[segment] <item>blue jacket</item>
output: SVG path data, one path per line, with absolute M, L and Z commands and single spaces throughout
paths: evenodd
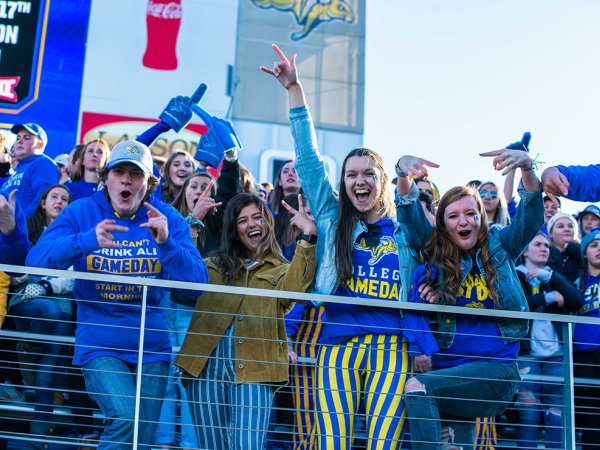
M 308 108 L 304 106 L 290 109 L 291 132 L 295 143 L 296 158 L 294 164 L 300 183 L 318 227 L 317 257 L 318 265 L 314 283 L 311 289 L 312 292 L 329 295 L 335 293 L 338 287 L 335 260 L 334 237 L 338 219 L 338 198 L 333 189 L 325 169 L 325 165 L 318 150 L 316 136 L 312 120 Z M 400 300 L 405 302 L 412 272 L 418 264 L 414 251 L 410 249 L 399 225 L 395 223 L 395 237 L 398 248 L 398 252 L 400 272 Z M 359 235 L 368 230 L 359 220 L 352 237 L 356 241 Z
M 7 198 L 12 190 L 18 189 L 15 198 L 21 205 L 26 218 L 31 217 L 37 208 L 39 200 L 47 187 L 58 182 L 59 178 L 58 169 L 56 165 L 50 158 L 45 155 L 32 155 L 19 163 L 14 174 L 3 184 L 0 193 Z
M 15 201 L 15 219 L 16 225 L 14 230 L 7 235 L 0 233 L 0 264 L 24 265 L 27 253 L 31 246 L 28 236 L 26 219 L 18 201 Z
M 544 209 L 541 191 L 530 193 L 519 187 L 519 194 L 521 198 L 514 221 L 504 228 L 494 226 L 490 228 L 487 242 L 490 252 L 492 262 L 497 272 L 497 279 L 494 286 L 498 294 L 498 309 L 514 311 L 528 311 L 528 306 L 515 269 L 515 263 L 521 254 L 543 224 Z M 397 217 L 401 223 L 411 246 L 415 249 L 420 249 L 431 235 L 433 229 L 426 218 L 418 201 L 418 189 L 414 183 L 411 192 L 402 198 Z M 455 314 L 437 313 L 431 327 L 441 348 L 449 348 L 452 344 L 456 327 Z M 513 320 L 500 317 L 497 321 L 504 342 L 509 343 L 525 336 L 528 330 L 528 320 Z M 464 255 L 460 262 L 461 270 L 461 284 L 471 270 L 473 262 L 469 255 Z M 476 252 L 476 260 L 480 271 L 485 277 L 480 248 Z M 453 305 L 449 299 L 442 297 L 439 304 Z
M 92 196 L 97 191 L 99 187 L 99 183 L 88 182 L 83 178 L 78 179 L 80 180 L 65 183 L 65 187 L 69 189 L 71 196 L 72 201 Z
M 557 166 L 560 172 L 566 177 L 570 184 L 569 194 L 565 197 L 575 201 L 590 202 L 595 202 L 600 201 L 600 164 L 585 166 Z
M 27 264 L 31 266 L 65 269 L 73 265 L 74 270 L 99 274 L 117 274 L 126 276 L 159 279 L 172 278 L 181 281 L 206 283 L 208 279 L 207 269 L 192 241 L 188 225 L 181 215 L 171 206 L 150 198 L 150 202 L 166 216 L 169 224 L 169 237 L 164 244 L 156 244 L 148 229 L 139 227 L 147 221 L 147 210 L 143 205 L 132 218 L 117 218 L 104 190 L 91 196 L 74 202 L 64 210 L 42 235 L 27 257 Z M 131 363 L 136 363 L 141 319 L 142 287 L 136 285 L 108 283 L 96 280 L 83 280 L 77 279 L 74 288 L 74 296 L 78 303 L 78 321 L 74 364 L 81 366 L 97 356 L 113 356 Z M 163 296 L 163 288 L 149 288 L 147 298 L 148 310 L 146 315 L 144 363 L 160 360 L 169 361 L 171 348 L 162 310 L 156 308 Z M 123 245 L 116 249 L 100 248 L 96 237 L 95 226 L 104 219 L 114 219 L 118 225 L 128 226 L 129 230 L 125 232 L 114 232 L 115 239 Z

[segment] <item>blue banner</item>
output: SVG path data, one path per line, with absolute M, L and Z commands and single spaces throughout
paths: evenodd
M 77 141 L 77 131 L 80 112 L 80 103 L 91 0 L 58 0 L 12 1 L 0 0 L 0 123 L 7 127 L 16 123 L 35 122 L 42 126 L 48 134 L 48 145 L 45 153 L 52 157 L 60 153 L 68 153 Z

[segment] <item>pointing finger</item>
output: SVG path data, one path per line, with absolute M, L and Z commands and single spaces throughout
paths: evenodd
M 501 155 L 504 151 L 506 149 L 498 149 L 500 150 L 496 150 L 480 153 L 479 156 L 486 157 L 493 157 Z
M 271 75 L 275 75 L 272 69 L 268 68 L 264 66 L 259 66 L 259 69 L 262 71 Z
M 294 216 L 298 211 L 296 210 L 288 204 L 283 199 L 281 202 L 291 216 Z
M 439 168 L 439 166 L 438 164 L 421 158 L 421 163 L 427 166 L 434 168 Z
M 281 61 L 288 62 L 289 62 L 286 56 L 276 44 L 272 44 L 272 47 L 273 49 L 279 57 Z
M 161 216 L 162 214 L 158 209 L 153 206 L 148 202 L 144 202 L 144 204 L 143 205 L 148 209 L 151 214 L 151 215 L 156 216 L 156 215 Z
M 211 180 L 210 181 L 204 190 L 201 195 L 201 197 L 206 198 L 210 197 L 210 193 L 214 184 L 214 182 L 215 181 Z
M 304 200 L 301 194 L 298 194 L 298 198 L 299 210 L 301 213 L 305 213 L 306 212 L 305 207 Z
M 14 206 L 17 189 L 15 189 L 11 191 L 8 198 L 9 203 Z

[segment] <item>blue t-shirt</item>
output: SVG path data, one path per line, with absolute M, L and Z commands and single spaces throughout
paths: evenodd
M 91 197 L 98 189 L 99 183 L 90 182 L 84 181 L 86 179 L 82 178 L 76 181 L 67 183 L 64 185 L 70 190 L 71 194 L 72 201 L 74 201 L 83 198 Z
M 592 276 L 588 275 L 585 280 L 584 303 L 577 313 L 577 315 L 596 318 L 600 317 L 600 276 Z M 574 328 L 574 351 L 580 352 L 587 351 L 591 351 L 600 349 L 600 325 L 582 324 L 576 324 Z
M 374 240 L 370 247 L 365 236 L 361 234 L 354 245 L 352 258 L 353 262 L 353 277 L 337 288 L 336 295 L 373 299 L 390 302 L 398 302 L 398 293 L 400 284 L 397 246 L 394 236 L 394 224 L 390 218 L 384 218 L 371 225 L 381 227 L 368 241 Z M 401 334 L 401 319 L 400 312 L 394 308 L 380 308 L 374 307 L 332 303 L 326 303 L 325 310 L 327 320 L 323 327 L 319 343 L 331 344 L 342 343 L 354 337 L 369 334 Z
M 14 174 L 10 176 L 2 186 L 0 190 L 0 194 L 7 198 L 12 190 L 17 189 L 15 197 L 22 207 L 26 218 L 30 218 L 36 210 L 40 199 L 43 193 L 50 185 L 58 183 L 59 175 L 57 166 L 52 160 L 45 155 L 32 155 L 20 162 L 17 167 Z
M 502 339 L 498 325 L 495 318 L 478 316 L 462 315 L 456 315 L 456 330 L 452 345 L 446 349 L 442 349 L 433 355 L 432 364 L 436 369 L 451 367 L 474 362 L 508 362 L 516 360 L 520 346 L 519 341 L 505 345 Z M 491 297 L 486 283 L 474 258 L 472 268 L 460 287 L 456 300 L 456 306 L 461 306 L 469 308 L 495 309 L 494 301 Z

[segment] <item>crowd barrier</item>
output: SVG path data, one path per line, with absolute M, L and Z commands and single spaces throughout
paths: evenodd
M 558 405 L 562 413 L 562 423 L 561 430 L 565 449 L 573 450 L 577 448 L 577 436 L 575 428 L 575 388 L 579 386 L 599 386 L 599 380 L 574 378 L 573 345 L 572 338 L 573 326 L 579 323 L 598 324 L 597 319 L 567 315 L 555 315 L 434 305 L 393 302 L 311 294 L 216 285 L 157 280 L 119 276 L 4 265 L 0 265 L 0 271 L 11 273 L 84 279 L 105 283 L 119 283 L 143 286 L 142 312 L 146 307 L 146 296 L 148 288 L 157 286 L 166 288 L 220 292 L 243 295 L 248 297 L 265 296 L 299 300 L 356 304 L 415 311 L 442 312 L 479 316 L 551 321 L 560 323 L 563 329 L 561 376 L 524 375 L 524 380 L 560 385 L 563 393 L 562 404 Z M 82 423 L 97 430 L 102 428 L 102 415 L 98 408 L 91 403 L 74 405 L 72 399 L 84 397 L 86 393 L 82 383 L 80 371 L 76 368 L 60 366 L 42 368 L 22 361 L 18 362 L 15 347 L 17 342 L 44 343 L 53 342 L 72 347 L 75 339 L 71 336 L 55 336 L 22 332 L 6 328 L 11 318 L 7 313 L 4 329 L 0 330 L 1 351 L 0 366 L 3 377 L 2 382 L 9 379 L 9 374 L 21 373 L 28 368 L 35 370 L 66 371 L 80 381 L 75 387 L 67 385 L 59 390 L 61 395 L 71 401 L 58 400 L 54 408 L 52 420 L 58 429 L 75 428 Z M 29 433 L 27 425 L 32 419 L 35 405 L 31 387 L 20 379 L 12 384 L 19 392 L 25 392 L 25 397 L 0 399 L 0 449 L 18 442 L 41 442 L 67 448 L 76 448 L 82 446 L 81 437 L 64 435 L 50 438 Z M 269 448 L 288 448 L 293 439 L 293 423 L 280 418 L 286 416 L 293 419 L 295 408 L 293 404 L 278 405 L 270 427 Z M 137 366 L 136 387 L 133 448 L 137 448 L 139 413 L 141 364 Z M 298 362 L 300 366 L 310 367 L 316 364 L 315 356 L 301 356 Z M 366 444 L 366 438 L 356 423 L 356 449 Z M 85 448 L 97 447 L 97 439 L 91 437 L 86 441 Z M 144 341 L 145 326 L 139 331 L 140 343 Z M 293 377 L 291 383 L 281 391 L 294 390 Z M 142 349 L 140 345 L 137 361 L 141 361 Z M 522 426 L 517 422 L 510 425 L 513 429 Z M 170 307 L 162 306 L 166 312 Z

